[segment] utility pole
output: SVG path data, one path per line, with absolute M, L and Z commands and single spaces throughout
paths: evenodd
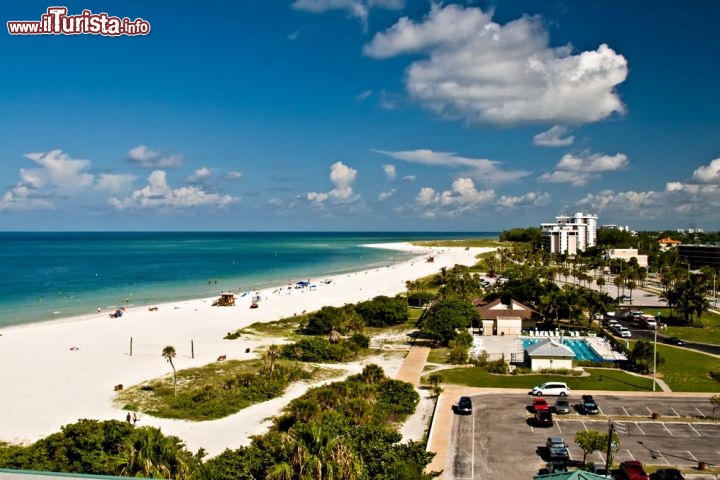
M 608 442 L 607 446 L 606 459 L 606 463 L 605 468 L 606 472 L 610 472 L 610 463 L 612 443 L 613 436 L 614 430 L 614 423 L 611 421 L 609 421 Z
M 656 324 L 654 330 L 653 356 L 653 378 L 652 391 L 655 392 L 656 390 L 656 369 L 657 351 L 656 353 L 657 345 L 657 331 L 660 325 L 661 316 L 661 312 L 658 311 L 656 318 Z

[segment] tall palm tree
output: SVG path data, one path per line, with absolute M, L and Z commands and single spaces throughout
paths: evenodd
M 174 396 L 177 392 L 177 377 L 176 370 L 172 359 L 176 357 L 176 349 L 172 346 L 166 346 L 162 351 L 162 355 L 170 364 L 172 368 L 174 377 Z

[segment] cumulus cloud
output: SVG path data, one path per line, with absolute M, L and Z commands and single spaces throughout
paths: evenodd
M 344 10 L 348 16 L 358 18 L 366 30 L 369 11 L 375 7 L 393 10 L 403 9 L 404 5 L 404 0 L 295 0 L 291 6 L 295 9 L 315 13 L 322 13 L 331 10 Z
M 209 193 L 197 186 L 184 187 L 173 189 L 168 185 L 166 171 L 156 170 L 151 173 L 148 178 L 148 184 L 125 198 L 111 197 L 107 203 L 119 210 L 132 209 L 146 209 L 150 208 L 165 209 L 186 209 L 200 207 L 225 207 L 238 200 L 230 195 L 222 195 L 215 193 Z
M 201 183 L 209 179 L 213 175 L 212 170 L 206 167 L 202 167 L 195 170 L 191 175 L 186 178 L 186 182 L 195 184 Z
M 693 179 L 700 182 L 707 183 L 720 183 L 720 158 L 712 160 L 707 166 L 701 166 L 696 169 L 693 173 Z
M 553 122 L 565 124 L 579 124 L 601 120 L 611 115 L 625 113 L 625 108 L 614 88 L 627 78 L 627 60 L 604 44 L 593 50 L 574 53 L 571 45 L 555 48 L 549 47 L 549 34 L 539 17 L 523 17 L 503 25 L 492 21 L 492 15 L 476 7 L 433 4 L 429 13 L 422 21 L 417 22 L 404 17 L 384 32 L 378 32 L 364 48 L 365 55 L 379 59 L 411 54 L 426 57 L 412 62 L 406 72 L 405 84 L 409 94 L 427 107 L 448 118 L 505 125 L 526 122 Z
M 352 185 L 356 178 L 357 174 L 357 170 L 347 166 L 339 161 L 330 166 L 330 180 L 334 187 L 328 192 L 310 192 L 306 194 L 305 198 L 319 206 L 321 206 L 328 200 L 334 203 L 347 203 L 356 200 L 358 196 L 354 195 Z
M 542 182 L 557 183 L 569 183 L 576 187 L 585 186 L 588 182 L 599 178 L 601 173 L 621 170 L 626 168 L 629 164 L 626 154 L 619 153 L 614 155 L 592 154 L 586 152 L 580 155 L 567 154 L 563 156 L 556 166 L 556 170 L 542 175 L 537 179 Z
M 19 173 L 19 180 L 16 185 L 6 191 L 0 199 L 0 210 L 26 210 L 55 208 L 55 200 L 69 198 L 94 190 L 111 194 L 128 190 L 135 179 L 135 175 L 103 173 L 97 175 L 90 172 L 91 162 L 88 160 L 76 159 L 58 149 L 47 152 L 29 153 L 23 156 L 37 166 L 30 168 L 20 168 Z
M 382 166 L 382 167 L 387 179 L 391 181 L 393 181 L 396 177 L 396 168 L 394 165 L 390 164 L 386 164 Z
M 182 163 L 183 159 L 182 155 L 175 154 L 167 156 L 162 155 L 161 152 L 149 149 L 146 145 L 140 145 L 129 150 L 127 157 L 130 162 L 144 168 L 172 168 L 179 167 Z
M 453 152 L 438 152 L 426 149 L 418 149 L 406 151 L 395 151 L 373 150 L 378 153 L 403 161 L 432 166 L 440 166 L 466 169 L 463 174 L 472 178 L 479 183 L 496 185 L 516 181 L 531 174 L 531 172 L 519 170 L 512 171 L 499 169 L 501 162 L 485 159 L 479 159 L 460 156 Z
M 568 132 L 568 127 L 564 126 L 555 125 L 548 130 L 535 135 L 533 138 L 533 144 L 537 146 L 556 147 L 573 145 L 574 140 L 574 136 L 571 135 L 564 138 L 560 138 Z
M 515 209 L 522 206 L 543 206 L 548 204 L 551 196 L 545 192 L 529 192 L 519 196 L 508 196 L 504 195 L 499 198 L 496 203 L 497 207 L 501 209 Z
M 422 215 L 427 218 L 434 218 L 441 215 L 452 217 L 490 202 L 495 198 L 495 191 L 491 189 L 489 190 L 478 190 L 471 178 L 458 178 L 452 184 L 450 189 L 440 192 L 436 191 L 430 187 L 422 187 L 415 199 L 416 204 L 422 212 Z

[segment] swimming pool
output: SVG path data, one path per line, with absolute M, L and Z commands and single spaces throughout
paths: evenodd
M 583 339 L 563 339 L 562 343 L 570 348 L 575 354 L 575 359 L 599 362 L 606 361 Z M 539 339 L 522 339 L 523 349 L 524 350 L 541 340 Z M 559 338 L 554 341 L 560 342 Z

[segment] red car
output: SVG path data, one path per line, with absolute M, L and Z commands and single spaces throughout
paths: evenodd
M 642 463 L 638 461 L 634 460 L 628 460 L 630 461 L 625 461 L 620 464 L 620 470 L 624 476 L 628 480 L 649 480 L 648 474 L 644 471 Z
M 542 397 L 537 397 L 533 399 L 532 407 L 534 412 L 538 412 L 544 410 L 550 410 L 550 407 L 546 400 Z

